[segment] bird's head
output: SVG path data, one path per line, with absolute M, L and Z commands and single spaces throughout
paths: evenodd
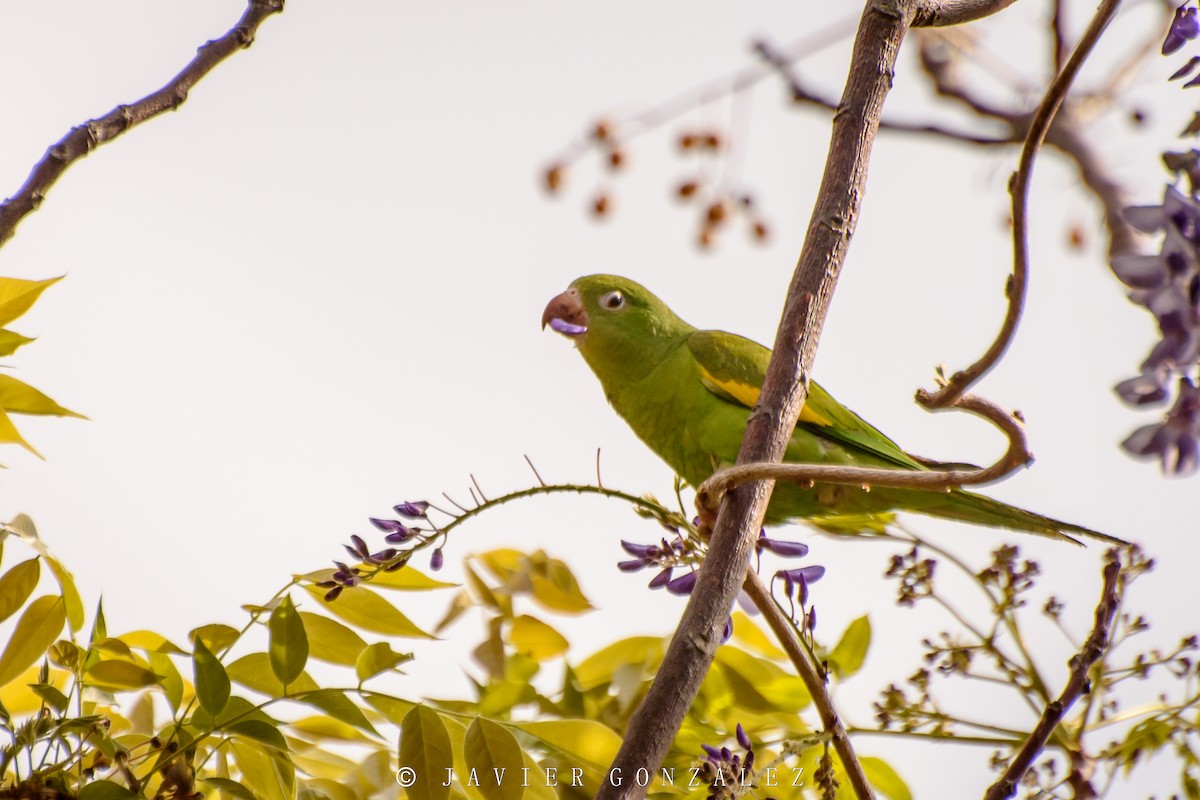
M 582 277 L 574 281 L 566 291 L 553 298 L 545 308 L 542 319 L 543 328 L 548 325 L 561 334 L 573 340 L 591 367 L 604 380 L 604 373 L 611 369 L 633 378 L 654 367 L 670 348 L 679 344 L 694 329 L 679 318 L 658 298 L 638 283 L 619 276 L 599 274 Z

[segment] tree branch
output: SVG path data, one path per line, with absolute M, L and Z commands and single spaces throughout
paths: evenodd
M 48 190 L 74 162 L 84 157 L 97 147 L 114 139 L 131 128 L 166 111 L 175 109 L 185 101 L 191 88 L 221 62 L 238 50 L 249 47 L 253 42 L 258 27 L 266 18 L 283 10 L 285 0 L 248 0 L 247 8 L 235 26 L 219 38 L 210 41 L 199 48 L 195 57 L 184 69 L 162 88 L 131 104 L 118 106 L 104 116 L 89 120 L 75 127 L 47 151 L 45 155 L 34 167 L 26 181 L 16 194 L 0 204 L 0 246 L 14 235 L 16 227 L 23 218 L 40 206 Z
M 1013 4 L 1016 0 L 919 0 L 912 25 L 914 27 L 937 27 L 957 25 L 980 19 L 999 12 Z
M 997 363 L 1012 341 L 1023 309 L 1029 265 L 1028 242 L 1028 191 L 1035 157 L 1050 128 L 1057 111 L 1066 97 L 1074 80 L 1083 64 L 1117 10 L 1121 0 L 1105 0 L 1098 9 L 1063 70 L 1053 80 L 1035 114 L 1029 128 L 1010 190 L 1012 196 L 1014 268 L 1007 290 L 1009 305 L 1001 330 L 992 345 L 977 362 L 953 375 L 945 385 L 933 393 L 922 390 L 917 393 L 917 401 L 929 409 L 950 406 Z
M 1107 552 L 1103 574 L 1103 587 L 1100 600 L 1096 608 L 1093 628 L 1082 649 L 1070 661 L 1071 672 L 1066 686 L 1058 698 L 1047 705 L 1038 723 L 999 780 L 988 789 L 983 800 L 1005 800 L 1013 796 L 1020 781 L 1044 748 L 1055 729 L 1077 699 L 1085 692 L 1090 691 L 1089 670 L 1102 656 L 1107 647 L 1109 634 L 1120 600 L 1121 587 L 1120 583 L 1121 567 L 1118 550 L 1113 549 Z
M 750 417 L 737 463 L 776 462 L 780 460 L 807 395 L 807 382 L 828 308 L 857 220 L 866 184 L 867 166 L 885 98 L 891 86 L 897 54 L 914 12 L 914 3 L 868 2 L 860 22 L 842 102 L 834 117 L 831 143 L 819 192 L 787 298 L 759 403 Z M 631 776 L 641 767 L 655 772 L 672 741 L 712 661 L 734 598 L 746 577 L 747 563 L 773 487 L 771 481 L 761 481 L 732 490 L 722 509 L 696 585 L 656 677 L 628 726 L 626 736 L 612 766 Z M 856 796 L 862 800 L 874 795 L 844 737 L 845 750 L 839 752 Z M 643 797 L 645 788 L 632 783 L 618 787 L 608 780 L 597 795 L 598 800 Z

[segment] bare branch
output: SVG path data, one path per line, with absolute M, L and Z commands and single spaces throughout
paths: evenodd
M 914 27 L 936 27 L 956 25 L 973 21 L 995 14 L 1013 4 L 1016 0 L 920 0 L 912 25 Z
M 258 26 L 268 17 L 284 10 L 284 0 L 248 0 L 247 8 L 235 26 L 223 35 L 202 45 L 191 62 L 162 88 L 131 104 L 118 106 L 104 116 L 89 120 L 75 127 L 48 150 L 43 158 L 34 167 L 25 183 L 15 195 L 0 204 L 0 246 L 13 236 L 16 227 L 23 218 L 40 206 L 47 192 L 72 163 L 86 156 L 97 147 L 114 139 L 131 128 L 166 111 L 175 109 L 185 101 L 191 88 L 221 62 L 237 51 L 248 47 L 253 43 Z
M 884 101 L 892 84 L 896 56 L 913 14 L 914 3 L 868 2 L 859 25 L 843 100 L 834 116 L 831 143 L 819 192 L 791 285 L 758 406 L 750 416 L 738 463 L 776 462 L 781 458 L 807 395 L 807 384 L 831 298 L 856 225 L 866 184 L 867 168 Z M 723 506 L 696 585 L 656 677 L 631 721 L 613 766 L 630 776 L 642 767 L 655 772 L 695 696 L 713 658 L 735 596 L 745 577 L 748 561 L 774 484 L 761 481 L 734 489 Z M 852 751 L 838 751 L 856 796 L 862 800 L 874 795 Z M 598 792 L 599 800 L 642 797 L 645 786 L 613 786 L 610 780 Z
M 1104 582 L 1100 600 L 1096 608 L 1093 628 L 1082 649 L 1070 661 L 1071 672 L 1066 686 L 1058 698 L 1047 705 L 1038 723 L 998 781 L 992 785 L 984 796 L 984 800 L 1005 800 L 1013 796 L 1021 779 L 1030 768 L 1069 709 L 1082 694 L 1090 690 L 1089 670 L 1101 657 L 1107 647 L 1109 634 L 1120 600 L 1121 589 L 1120 580 L 1121 568 L 1118 550 L 1113 549 L 1107 552 L 1103 575 Z
M 1054 70 L 1056 74 L 1061 72 L 1065 64 L 1070 51 L 1067 42 L 1065 12 L 1066 0 L 1054 0 L 1052 19 L 1050 28 L 1052 36 L 1052 53 Z
M 1115 13 L 1121 0 L 1104 0 L 1094 16 L 1063 70 L 1050 85 L 1031 122 L 1011 186 L 1013 217 L 1014 271 L 1007 288 L 1009 307 L 1000 332 L 988 351 L 975 363 L 956 374 L 936 392 L 918 394 L 918 400 L 927 408 L 948 406 L 997 363 L 1013 339 L 1023 307 L 1028 273 L 1028 191 L 1035 157 L 1060 107 L 1080 69 Z
M 995 464 L 983 469 L 911 471 L 893 469 L 800 463 L 763 463 L 743 464 L 718 471 L 699 487 L 696 494 L 696 503 L 702 518 L 711 521 L 713 513 L 728 492 L 740 484 L 762 479 L 783 480 L 809 485 L 816 482 L 896 488 L 912 488 L 930 491 L 947 491 L 967 485 L 980 485 L 1000 480 L 1034 460 L 1028 449 L 1023 429 L 1018 419 L 990 402 L 973 395 L 964 395 L 951 407 L 969 411 L 983 417 L 1000 429 L 1008 437 L 1009 445 L 1005 453 Z

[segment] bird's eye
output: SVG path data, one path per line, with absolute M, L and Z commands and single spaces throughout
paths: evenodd
M 613 290 L 607 293 L 600 298 L 600 302 L 601 306 L 609 310 L 617 310 L 621 308 L 625 305 L 625 298 L 621 292 Z

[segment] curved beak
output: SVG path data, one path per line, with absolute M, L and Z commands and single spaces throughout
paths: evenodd
M 587 332 L 588 318 L 577 289 L 571 288 L 552 299 L 547 305 L 542 316 L 542 329 L 548 325 L 558 332 L 569 337 L 578 335 Z

